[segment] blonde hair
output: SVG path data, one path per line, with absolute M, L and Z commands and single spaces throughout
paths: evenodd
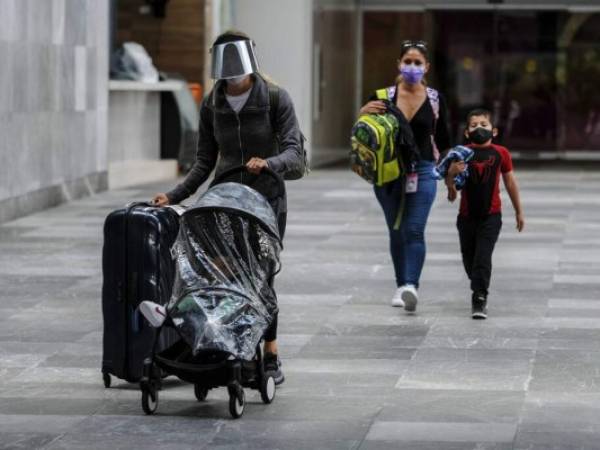
M 260 71 L 256 72 L 256 74 L 260 76 L 263 80 L 270 84 L 275 86 L 279 86 L 279 84 L 269 75 L 264 72 Z

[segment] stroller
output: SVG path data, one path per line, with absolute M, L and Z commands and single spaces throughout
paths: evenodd
M 171 251 L 177 267 L 172 295 L 166 309 L 167 318 L 156 334 L 155 346 L 150 356 L 145 359 L 140 387 L 142 392 L 142 406 L 145 414 L 153 414 L 157 409 L 161 380 L 164 376 L 173 375 L 194 385 L 195 398 L 204 402 L 210 389 L 227 386 L 229 396 L 229 409 L 232 416 L 237 419 L 243 415 L 245 404 L 244 387 L 259 390 L 264 403 L 270 404 L 276 395 L 274 378 L 265 372 L 260 344 L 278 309 L 272 281 L 280 269 L 279 255 L 282 247 L 277 224 L 277 217 L 270 203 L 285 195 L 285 186 L 280 176 L 268 169 L 255 176 L 247 174 L 244 165 L 225 172 L 213 181 L 209 189 L 181 217 L 179 233 Z M 246 184 L 241 184 L 242 176 L 252 177 L 257 185 L 269 181 L 276 184 L 277 197 L 268 199 Z M 173 345 L 159 352 L 155 349 L 161 335 L 173 328 L 180 338 Z M 226 182 L 233 177 L 238 182 Z

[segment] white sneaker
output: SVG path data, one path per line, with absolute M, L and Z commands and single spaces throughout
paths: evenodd
M 167 316 L 166 308 L 163 306 L 151 301 L 144 301 L 139 304 L 139 309 L 142 314 L 146 319 L 153 327 L 158 328 L 163 324 Z
M 402 294 L 404 290 L 404 286 L 399 288 L 398 287 L 391 301 L 391 305 L 394 307 L 403 307 L 405 306 L 405 302 L 402 298 Z
M 403 290 L 401 294 L 402 299 L 405 305 L 405 310 L 410 313 L 414 313 L 416 311 L 416 307 L 418 300 L 418 294 L 416 289 L 414 285 L 407 284 L 403 286 Z

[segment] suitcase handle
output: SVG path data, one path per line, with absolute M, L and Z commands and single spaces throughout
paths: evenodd
M 146 207 L 151 207 L 158 208 L 160 207 L 150 202 L 137 201 L 139 202 L 132 202 L 126 205 L 128 214 L 133 208 L 141 206 Z M 185 207 L 181 205 L 165 205 L 164 207 L 168 208 L 175 212 L 180 217 L 185 211 Z
M 157 206 L 150 202 L 142 201 L 138 201 L 136 202 L 132 202 L 127 204 L 126 207 L 128 211 L 127 210 L 128 214 L 133 208 L 140 206 L 153 207 Z

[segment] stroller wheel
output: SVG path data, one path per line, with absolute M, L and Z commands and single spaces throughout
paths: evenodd
M 145 413 L 148 415 L 154 414 L 156 412 L 158 405 L 158 392 L 155 390 L 151 391 L 146 388 L 142 388 L 142 407 Z
M 208 388 L 206 388 L 198 384 L 194 384 L 194 393 L 197 400 L 201 402 L 206 400 L 208 393 Z
M 261 383 L 260 390 L 262 401 L 266 404 L 271 404 L 275 396 L 276 388 L 274 378 L 269 375 L 265 375 L 262 379 Z
M 230 395 L 229 400 L 229 408 L 231 416 L 236 419 L 241 417 L 243 415 L 245 406 L 245 395 L 243 390 L 240 386 L 238 389 L 233 388 L 232 390 L 230 387 L 229 392 Z
M 105 372 L 103 372 L 103 379 L 104 387 L 106 388 L 110 388 L 111 384 L 111 377 L 109 373 Z

